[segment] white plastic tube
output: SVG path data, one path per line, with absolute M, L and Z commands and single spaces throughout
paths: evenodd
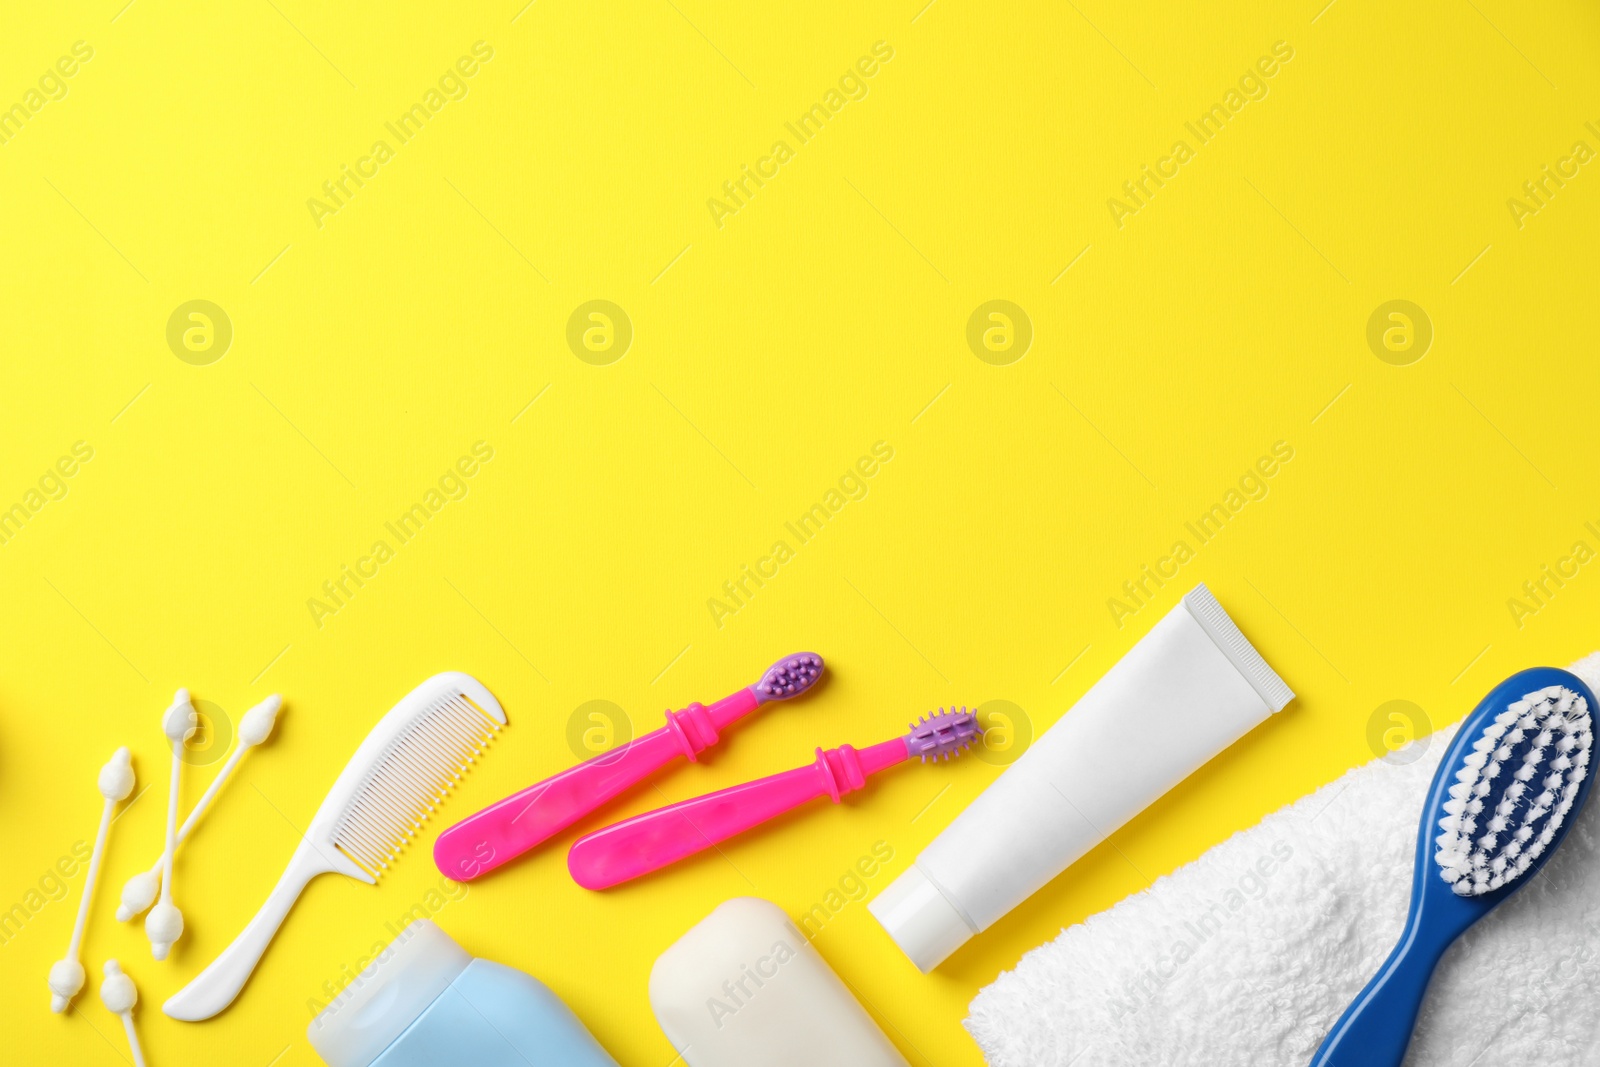
M 1185 778 L 1294 698 L 1291 691 L 1246 639 L 1205 586 L 1197 586 L 961 814 L 868 907 L 893 939 L 924 974 L 934 968 L 974 935 L 983 931 Z

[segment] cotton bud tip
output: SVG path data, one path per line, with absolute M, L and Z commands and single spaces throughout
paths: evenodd
M 85 977 L 85 972 L 81 963 L 74 959 L 62 959 L 53 964 L 49 973 L 48 985 L 52 993 L 52 1012 L 59 1013 L 65 1011 L 71 1000 L 81 990 Z
M 188 690 L 180 689 L 175 696 L 173 703 L 164 714 L 162 722 L 163 733 L 175 744 L 183 742 L 198 725 L 196 712 L 190 700 Z
M 155 905 L 150 911 L 146 919 L 145 929 L 151 943 L 153 957 L 159 961 L 166 958 L 172 944 L 181 937 L 184 926 L 182 914 L 177 907 L 169 903 L 162 902 Z
M 109 1011 L 119 1015 L 132 1010 L 138 999 L 137 990 L 131 978 L 122 971 L 118 962 L 113 959 L 106 962 L 104 966 L 105 977 L 99 991 L 102 1002 Z
M 131 767 L 131 755 L 129 749 L 125 746 L 118 749 L 100 771 L 97 782 L 99 790 L 106 799 L 116 801 L 124 800 L 131 792 L 135 783 L 134 774 Z
M 282 706 L 281 695 L 273 694 L 246 712 L 240 721 L 239 732 L 240 744 L 247 746 L 255 746 L 264 742 L 270 735 L 275 725 L 276 718 Z
M 118 920 L 125 922 L 142 913 L 152 905 L 159 891 L 159 876 L 153 872 L 147 871 L 135 875 L 126 882 L 121 893 L 121 899 L 116 915 Z

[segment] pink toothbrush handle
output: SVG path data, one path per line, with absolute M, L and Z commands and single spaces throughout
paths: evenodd
M 746 688 L 708 707 L 696 703 L 680 712 L 667 711 L 668 725 L 515 793 L 447 828 L 434 843 L 434 859 L 440 872 L 459 882 L 474 879 L 533 849 L 679 757 L 695 761 L 698 753 L 719 741 L 719 731 L 760 704 L 755 694 Z
M 845 794 L 860 788 L 868 775 L 908 758 L 906 742 L 899 738 L 859 751 L 848 745 L 829 750 L 818 749 L 815 763 L 638 815 L 578 839 L 569 852 L 568 868 L 577 884 L 598 891 L 665 867 L 752 828 L 822 795 L 830 796 L 836 803 Z

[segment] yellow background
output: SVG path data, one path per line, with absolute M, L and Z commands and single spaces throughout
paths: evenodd
M 132 746 L 144 795 L 115 825 L 84 960 L 119 956 L 142 989 L 139 1023 L 152 1063 L 312 1064 L 305 1006 L 436 884 L 430 829 L 376 889 L 328 876 L 310 887 L 234 1008 L 201 1026 L 166 1020 L 158 1005 L 223 947 L 260 903 L 334 776 L 377 717 L 430 673 L 464 669 L 499 695 L 513 725 L 443 811 L 449 821 L 571 762 L 567 718 L 590 699 L 616 702 L 642 732 L 668 707 L 722 696 L 792 649 L 824 653 L 831 679 L 812 700 L 769 710 L 736 731 L 703 767 L 680 767 L 611 812 L 620 815 L 807 761 L 813 745 L 878 742 L 938 705 L 1010 700 L 1045 728 L 1196 581 L 1204 580 L 1298 695 L 1297 701 L 928 977 L 919 976 L 854 900 L 815 941 L 918 1067 L 982 1062 L 959 1024 L 971 995 L 1018 956 L 1372 754 L 1369 726 L 1385 701 L 1412 700 L 1436 728 L 1515 668 L 1568 662 L 1599 644 L 1593 564 L 1518 625 L 1506 602 L 1600 523 L 1592 418 L 1599 176 L 1589 164 L 1520 229 L 1505 203 L 1600 124 L 1600 15 L 1576 1 L 1532 9 L 1498 0 L 1213 5 L 892 3 L 777 6 L 672 0 L 424 5 L 112 0 L 8 9 L 0 39 L 0 105 L 18 100 L 79 39 L 95 54 L 0 151 L 1 507 L 18 502 L 77 440 L 95 454 L 0 552 L 0 907 L 11 908 L 97 821 L 96 770 L 118 744 Z M 649 1014 L 645 981 L 655 955 L 724 898 L 753 892 L 802 913 L 881 840 L 895 852 L 873 895 L 1000 769 L 970 756 L 950 766 L 899 768 L 841 807 L 822 805 L 710 857 L 604 895 L 576 889 L 555 846 L 474 885 L 437 918 L 472 953 L 522 967 L 552 985 L 624 1065 L 666 1065 L 674 1056 Z M 179 684 L 234 714 L 278 691 L 287 710 L 180 858 L 177 892 L 191 931 L 164 965 L 112 913 L 120 884 L 159 851 L 167 763 L 157 721 Z M 49 1015 L 45 976 L 70 931 L 82 874 L 0 948 L 7 1062 L 119 1063 L 122 1038 L 90 987 L 67 1017 Z M 1279 440 L 1295 457 L 1143 610 L 1117 627 L 1106 603 Z M 306 603 L 480 439 L 495 458 L 336 615 L 315 623 Z M 320 230 L 305 205 L 481 39 L 495 57 Z M 1120 230 L 1105 204 L 1281 40 L 1295 57 Z M 705 204 L 880 41 L 894 58 L 720 230 Z M 706 605 L 879 440 L 895 458 L 720 629 Z M 1034 343 L 1008 367 L 980 362 L 964 340 L 972 309 L 998 297 L 1026 309 Z M 568 315 L 597 297 L 625 308 L 635 337 L 621 361 L 594 367 L 567 348 Z M 1425 308 L 1435 339 L 1420 362 L 1393 367 L 1367 348 L 1367 319 L 1392 298 Z M 222 360 L 194 367 L 167 348 L 167 318 L 192 298 L 225 308 L 235 336 Z M 220 764 L 186 774 L 186 808 Z

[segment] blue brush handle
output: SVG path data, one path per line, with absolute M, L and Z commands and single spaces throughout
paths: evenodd
M 1387 960 L 1333 1026 L 1309 1067 L 1401 1067 L 1429 981 L 1443 952 L 1461 931 L 1436 925 L 1411 922 Z

